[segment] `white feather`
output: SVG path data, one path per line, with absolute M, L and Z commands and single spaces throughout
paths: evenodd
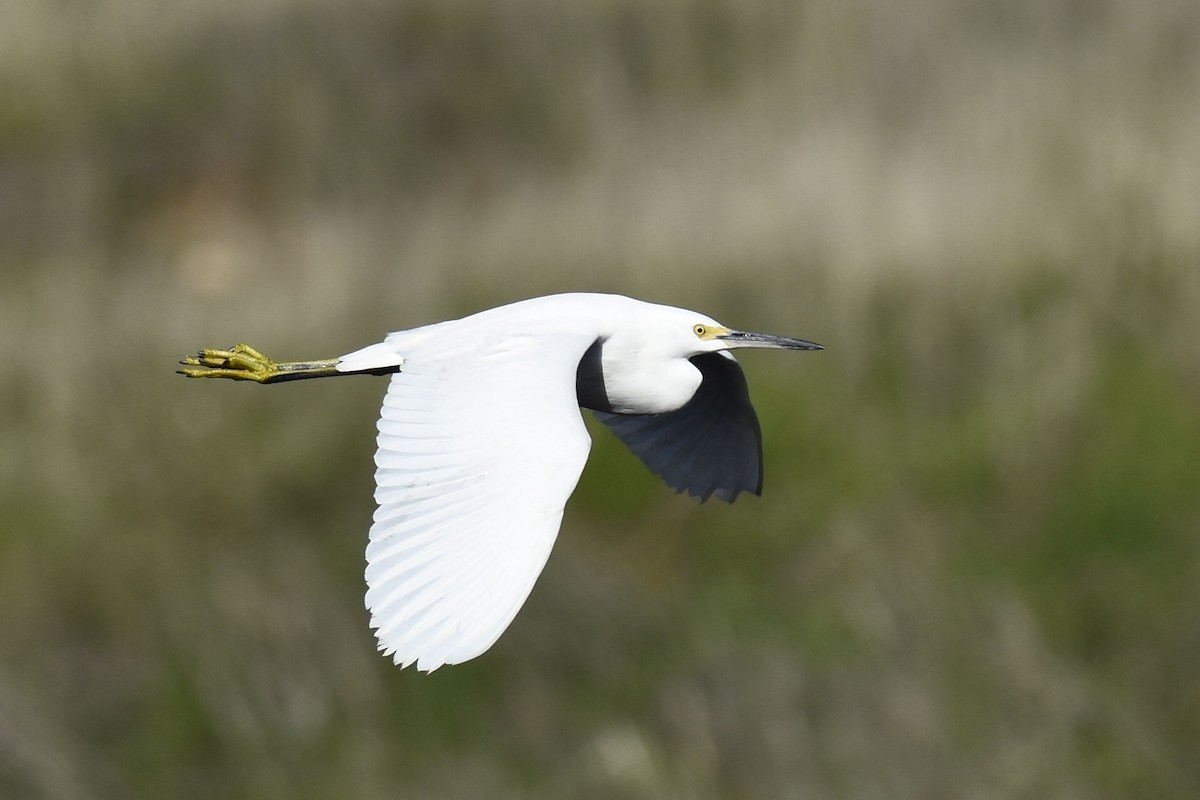
M 399 664 L 416 664 L 422 671 L 465 661 L 487 650 L 507 627 L 531 591 L 556 538 L 566 500 L 579 479 L 590 445 L 575 395 L 575 369 L 594 334 L 566 335 L 550 320 L 541 331 L 507 332 L 501 324 L 464 337 L 425 336 L 426 329 L 391 335 L 386 342 L 343 358 L 344 364 L 377 366 L 387 363 L 387 352 L 404 370 L 392 376 L 378 428 L 376 512 L 367 553 L 367 603 L 380 648 Z M 436 326 L 445 335 L 451 325 L 479 326 L 478 319 L 469 318 Z

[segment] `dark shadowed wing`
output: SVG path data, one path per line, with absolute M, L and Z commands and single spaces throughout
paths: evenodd
M 762 444 L 760 427 L 749 397 L 746 380 L 739 364 L 732 358 L 720 353 L 708 353 L 689 359 L 703 374 L 702 383 L 691 400 L 678 410 L 662 414 L 632 415 L 593 411 L 596 417 L 607 426 L 653 471 L 679 492 L 686 491 L 705 500 L 713 494 L 731 503 L 742 490 L 761 495 L 762 479 Z

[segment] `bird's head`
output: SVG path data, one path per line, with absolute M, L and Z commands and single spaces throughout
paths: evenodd
M 687 358 L 707 353 L 728 351 L 743 348 L 794 350 L 822 350 L 824 346 L 807 340 L 730 328 L 703 314 L 685 309 L 645 304 L 642 308 L 643 313 L 637 325 L 627 330 L 635 332 L 632 338 L 637 342 L 631 349 L 654 352 L 666 357 Z
M 697 312 L 668 306 L 638 303 L 625 309 L 626 313 L 602 340 L 604 346 L 598 350 L 602 372 L 604 402 L 588 407 L 606 409 L 611 407 L 621 413 L 656 413 L 677 408 L 692 396 L 701 379 L 700 371 L 691 361 L 698 357 L 716 353 L 733 361 L 732 349 L 759 348 L 789 350 L 821 350 L 823 346 L 806 340 L 733 329 Z

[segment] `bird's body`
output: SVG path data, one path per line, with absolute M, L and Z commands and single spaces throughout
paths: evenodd
M 547 360 L 561 356 L 578 366 L 585 352 L 596 342 L 603 342 L 601 362 L 604 393 L 610 407 L 598 409 L 622 413 L 660 413 L 677 409 L 691 398 L 700 382 L 700 372 L 665 340 L 654 336 L 656 328 L 665 327 L 664 316 L 680 321 L 688 331 L 696 322 L 716 326 L 716 322 L 701 315 L 667 306 L 646 303 L 618 295 L 577 293 L 534 298 L 479 312 L 470 316 L 390 334 L 384 341 L 338 358 L 338 371 L 353 372 L 411 365 L 415 362 L 453 361 L 477 355 L 502 359 L 509 352 L 517 359 L 528 357 Z M 574 379 L 574 366 L 561 377 Z
M 376 511 L 367 549 L 367 603 L 381 648 L 399 664 L 425 670 L 464 661 L 483 653 L 507 627 L 527 597 L 548 556 L 591 445 L 579 408 L 588 408 L 673 487 L 707 499 L 712 493 L 731 501 L 740 492 L 761 490 L 761 438 L 742 372 L 728 350 L 733 347 L 820 349 L 812 342 L 733 331 L 696 312 L 605 294 L 568 294 L 530 299 L 449 321 L 393 333 L 384 340 L 331 361 L 276 364 L 244 344 L 227 351 L 206 351 L 185 362 L 187 375 L 240 378 L 264 382 L 340 374 L 392 374 L 378 425 Z

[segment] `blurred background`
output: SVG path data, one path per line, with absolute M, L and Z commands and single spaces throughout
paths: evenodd
M 7 798 L 1188 798 L 1200 796 L 1200 10 L 1195 1 L 769 0 L 454 1 L 32 2 L 5 3 L 0 34 L 0 796 Z M 173 373 L 179 356 L 245 339 L 281 360 L 337 356 L 404 328 L 563 289 L 611 291 L 701 310 L 733 325 L 811 338 L 829 346 L 824 354 L 742 356 L 766 435 L 766 492 L 728 506 L 675 496 L 602 429 L 545 574 L 509 632 L 482 658 L 426 676 L 378 656 L 362 604 L 363 549 L 372 511 L 374 422 L 386 381 L 364 378 L 273 386 L 188 382 Z

